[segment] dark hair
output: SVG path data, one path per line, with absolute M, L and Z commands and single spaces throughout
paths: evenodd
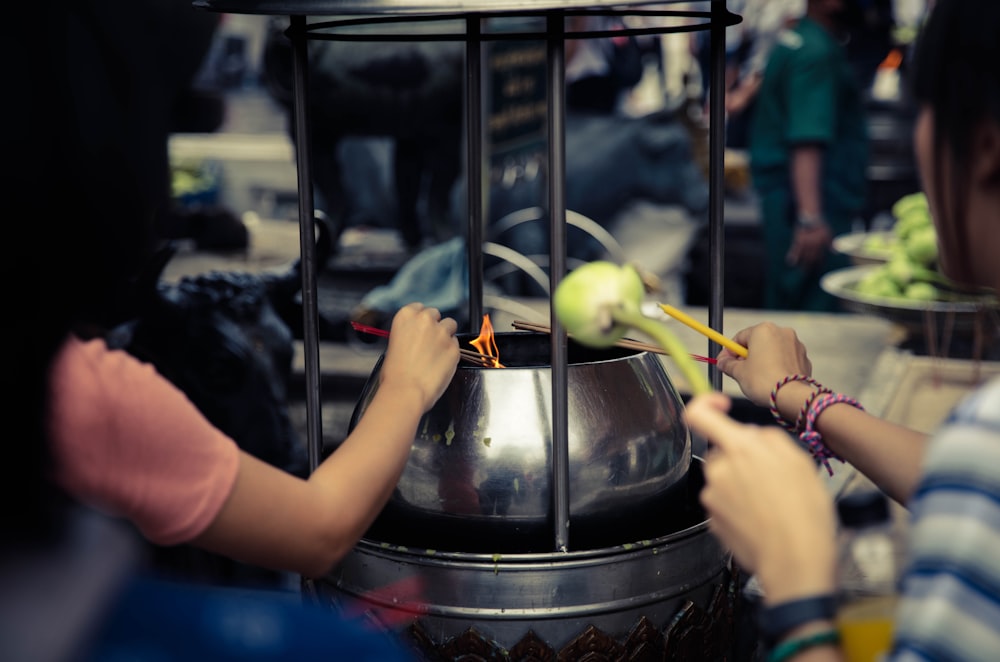
M 967 185 L 974 138 L 984 120 L 1000 124 L 1000 2 L 996 0 L 938 0 L 917 40 L 911 81 L 914 99 L 933 108 L 934 124 L 934 157 L 937 164 L 949 162 L 952 208 L 936 210 L 943 216 L 941 226 L 946 229 L 947 236 L 942 236 L 942 241 L 964 245 L 965 196 L 961 188 Z M 942 167 L 935 168 L 935 190 L 943 193 Z
M 152 242 L 149 213 L 136 178 L 136 167 L 128 167 L 128 141 L 120 131 L 110 130 L 122 115 L 85 58 L 102 57 L 102 44 L 85 42 L 83 25 L 92 19 L 85 9 L 66 0 L 42 3 L 20 3 L 9 16 L 12 28 L 0 43 L 0 56 L 8 65 L 6 84 L 12 93 L 6 109 L 7 124 L 0 134 L 0 151 L 11 164 L 2 184 L 4 254 L 0 264 L 0 299 L 5 311 L 0 337 L 5 350 L 4 449 L 0 465 L 0 523 L 4 530 L 3 553 L 16 543 L 28 545 L 47 542 L 60 532 L 66 500 L 50 479 L 53 468 L 46 427 L 50 364 L 69 333 L 114 324 L 132 274 L 138 271 Z

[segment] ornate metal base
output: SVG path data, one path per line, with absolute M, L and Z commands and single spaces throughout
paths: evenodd
M 732 660 L 736 641 L 735 615 L 739 591 L 738 577 L 727 572 L 727 580 L 717 585 L 708 606 L 704 608 L 686 600 L 670 621 L 659 629 L 648 617 L 642 616 L 622 639 L 591 624 L 557 650 L 530 629 L 509 651 L 473 627 L 456 636 L 437 643 L 418 622 L 410 626 L 401 637 L 420 659 L 429 661 L 494 662 L 680 662 Z
M 613 661 L 664 660 L 745 662 L 754 658 L 741 649 L 754 648 L 754 642 L 740 641 L 743 623 L 740 573 L 733 569 L 731 555 L 712 534 L 697 500 L 701 461 L 692 465 L 692 489 L 669 510 L 687 515 L 664 527 L 671 533 L 633 543 L 567 552 L 488 554 L 410 548 L 364 538 L 330 574 L 305 586 L 312 599 L 346 615 L 363 614 L 366 620 L 405 643 L 418 659 L 472 661 Z M 668 511 L 659 518 L 666 523 Z

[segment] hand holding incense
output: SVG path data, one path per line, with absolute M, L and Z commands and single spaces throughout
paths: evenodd
M 504 367 L 497 362 L 495 357 L 471 350 L 460 348 L 459 351 L 461 359 L 481 365 L 497 367 Z M 388 337 L 390 331 L 362 324 L 355 321 L 351 321 L 351 325 L 354 330 L 358 332 L 380 337 Z

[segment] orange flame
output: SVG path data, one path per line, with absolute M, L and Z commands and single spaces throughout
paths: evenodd
M 484 358 L 484 364 L 497 368 L 504 368 L 499 359 L 499 352 L 496 344 L 494 330 L 488 313 L 484 315 L 479 336 L 474 340 L 469 343 L 478 350 L 480 354 L 487 355 L 491 359 L 488 363 Z
M 879 69 L 888 70 L 894 70 L 899 68 L 903 61 L 903 52 L 899 49 L 892 49 L 878 66 Z

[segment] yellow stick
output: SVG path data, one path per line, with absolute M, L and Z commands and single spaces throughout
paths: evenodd
M 679 310 L 667 304 L 658 304 L 662 311 L 674 319 L 682 323 L 743 358 L 748 356 L 747 348 L 705 325 Z

